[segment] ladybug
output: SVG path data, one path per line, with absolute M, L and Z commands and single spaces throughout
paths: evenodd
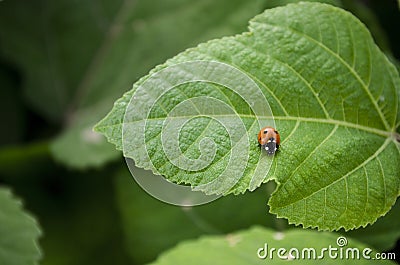
M 278 151 L 280 143 L 280 137 L 279 133 L 275 129 L 275 128 L 269 126 L 265 126 L 267 127 L 262 128 L 258 134 L 258 141 L 262 148 L 263 148 L 267 151 L 268 155 L 272 155 L 277 151 Z

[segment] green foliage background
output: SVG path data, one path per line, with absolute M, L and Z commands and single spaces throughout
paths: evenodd
M 152 198 L 139 188 L 128 173 L 120 153 L 103 138 L 92 133 L 91 127 L 112 108 L 112 103 L 136 81 L 153 67 L 180 52 L 201 42 L 246 31 L 248 20 L 268 8 L 296 1 L 283 0 L 265 1 L 260 0 L 244 1 L 179 0 L 55 1 L 4 0 L 0 2 L 0 113 L 3 123 L 0 133 L 0 186 L 10 188 L 17 198 L 22 198 L 24 210 L 36 218 L 36 222 L 28 222 L 31 231 L 43 230 L 38 244 L 43 252 L 40 264 L 143 264 L 155 260 L 159 254 L 185 240 L 211 234 L 220 235 L 259 225 L 278 230 L 287 229 L 286 221 L 267 214 L 266 199 L 275 187 L 264 186 L 252 193 L 237 197 L 230 195 L 208 205 L 187 209 L 166 205 Z M 332 1 L 327 2 L 348 9 L 366 24 L 380 48 L 395 61 L 400 58 L 398 29 L 399 25 L 399 13 L 396 1 Z M 393 249 L 400 235 L 399 206 L 398 202 L 388 215 L 372 226 L 345 234 L 382 251 Z M 39 232 L 32 233 L 32 242 L 37 239 Z M 0 214 L 6 207 L 0 199 Z M 31 255 L 35 261 L 41 255 Z M 29 249 L 36 249 L 34 243 Z M 10 195 L 11 200 L 19 201 Z

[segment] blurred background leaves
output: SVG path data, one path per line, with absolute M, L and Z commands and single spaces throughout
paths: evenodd
M 141 264 L 152 261 L 163 251 L 183 240 L 206 234 L 223 234 L 258 224 L 280 230 L 287 224 L 267 214 L 266 201 L 273 188 L 265 185 L 253 193 L 238 197 L 228 196 L 208 205 L 188 209 L 167 205 L 155 200 L 139 188 L 128 173 L 121 155 L 102 137 L 91 131 L 92 126 L 111 109 L 112 103 L 136 81 L 153 67 L 187 48 L 210 39 L 242 32 L 246 30 L 248 20 L 265 9 L 295 1 L 291 0 L 219 0 L 114 0 L 66 0 L 54 1 L 2 0 L 0 4 L 0 115 L 3 121 L 0 133 L 0 185 L 12 187 L 13 192 L 24 201 L 24 207 L 35 216 L 44 231 L 40 243 L 44 254 L 41 264 Z M 371 31 L 378 45 L 394 59 L 400 58 L 399 13 L 396 1 L 331 1 L 326 2 L 344 7 L 360 18 Z M 391 212 L 372 227 L 353 232 L 352 236 L 381 250 L 393 248 L 399 235 L 398 203 Z

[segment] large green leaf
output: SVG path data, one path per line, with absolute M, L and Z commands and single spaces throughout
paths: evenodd
M 20 201 L 14 198 L 9 190 L 3 187 L 0 187 L 0 264 L 14 265 L 27 264 L 38 264 L 41 254 L 37 241 L 39 236 L 41 233 L 36 221 L 22 209 Z
M 399 194 L 400 172 L 399 136 L 395 133 L 400 124 L 398 111 L 400 80 L 396 69 L 374 43 L 368 31 L 360 21 L 344 10 L 327 5 L 315 3 L 301 3 L 268 10 L 250 21 L 250 32 L 209 42 L 182 53 L 151 71 L 151 75 L 144 77 L 135 84 L 133 89 L 116 102 L 112 111 L 95 127 L 138 165 L 179 183 L 187 183 L 207 193 L 242 193 L 272 179 L 279 184 L 269 203 L 271 211 L 281 217 L 288 218 L 290 223 L 322 229 L 352 229 L 372 223 L 390 209 Z M 262 125 L 273 124 L 273 118 L 282 138 L 281 150 L 274 159 L 261 152 L 255 135 Z M 267 110 L 260 115 L 258 109 L 264 95 L 274 115 L 269 117 Z M 223 76 L 231 87 L 215 83 L 214 76 Z M 234 86 L 230 81 L 243 74 L 249 78 Z M 179 132 L 168 131 L 170 122 L 176 122 Z M 225 73 L 215 61 L 224 63 Z M 225 176 L 227 170 L 240 175 Z M 198 79 L 212 82 L 186 82 Z M 259 91 L 254 90 L 253 81 L 259 86 Z M 179 139 L 179 149 L 175 145 L 177 134 Z M 197 69 L 193 67 L 198 61 L 202 60 Z M 166 89 L 165 83 L 173 87 Z
M 323 232 L 319 232 L 308 230 L 300 230 L 296 229 L 285 232 L 278 232 L 260 227 L 254 227 L 248 230 L 238 232 L 224 236 L 204 236 L 197 240 L 184 242 L 172 249 L 164 253 L 152 264 L 157 265 L 165 265 L 172 264 L 176 265 L 185 264 L 216 264 L 220 265 L 227 264 L 231 265 L 242 264 L 288 264 L 288 262 L 296 257 L 303 264 L 319 264 L 322 262 L 326 264 L 371 264 L 369 257 L 374 260 L 376 252 L 370 252 L 364 259 L 362 252 L 369 247 L 354 240 L 350 240 L 346 238 L 339 238 L 338 234 Z M 394 262 L 373 260 L 375 263 L 384 264 L 395 264 Z M 325 247 L 325 251 L 321 250 Z

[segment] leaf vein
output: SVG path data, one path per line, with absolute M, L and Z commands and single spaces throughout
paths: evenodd
M 246 71 L 237 65 L 233 63 L 231 64 L 248 75 L 254 80 L 256 81 L 263 86 L 276 101 L 277 102 L 284 113 L 285 115 L 289 116 L 289 115 L 286 109 L 282 104 L 281 100 L 278 98 L 277 97 L 273 91 L 263 82 L 255 76 L 251 74 L 252 73 Z
M 300 123 L 300 121 L 298 120 L 296 120 L 296 123 L 294 127 L 289 134 L 282 142 L 281 144 L 283 145 L 289 138 L 290 140 L 290 138 L 298 128 Z
M 386 180 L 383 167 L 381 162 L 378 156 L 377 159 L 377 160 L 379 164 L 382 178 L 383 183 L 384 195 L 384 204 L 383 208 L 385 208 L 387 203 L 387 193 L 386 184 Z
M 283 189 L 285 186 L 295 174 L 295 173 L 313 154 L 315 154 L 316 150 L 323 146 L 333 135 L 337 130 L 339 126 L 337 125 L 334 126 L 334 127 L 328 135 L 308 154 L 306 158 L 303 159 L 298 165 L 291 173 L 287 179 L 283 182 L 281 184 Z
M 294 121 L 298 120 L 302 122 L 308 122 L 328 124 L 338 125 L 344 127 L 354 128 L 355 129 L 364 131 L 385 137 L 392 137 L 392 133 L 390 132 L 362 125 L 338 120 L 331 119 L 311 118 L 304 117 L 284 116 L 263 116 L 259 118 L 282 120 Z M 123 122 L 119 122 L 110 125 L 98 126 L 97 128 L 99 129 L 111 127 L 122 127 Z M 240 117 L 245 118 L 255 118 L 255 115 L 250 115 L 240 114 Z M 156 120 L 164 120 L 166 117 L 160 117 L 156 118 L 148 118 L 147 121 Z M 175 118 L 193 118 L 193 116 L 188 116 L 183 115 L 179 116 L 172 117 Z M 124 123 L 131 124 L 141 122 L 144 120 L 136 120 L 134 121 L 129 121 Z M 228 115 L 220 115 L 225 117 L 232 116 L 232 114 Z M 213 116 L 219 116 L 218 114 Z
M 364 211 L 360 219 L 362 221 L 366 213 L 368 205 L 369 197 L 369 188 L 368 177 L 368 173 L 365 166 L 363 166 L 365 176 L 366 180 L 366 200 L 365 204 Z
M 354 38 L 353 31 L 352 31 L 350 26 L 349 25 L 347 20 L 345 20 L 346 26 L 347 26 L 347 30 L 349 33 L 350 39 L 350 43 L 353 45 L 350 45 L 352 49 L 352 59 L 351 68 L 355 68 L 356 56 L 356 52 L 354 44 L 353 46 L 354 42 Z
M 369 88 L 370 86 L 372 74 L 372 64 L 371 59 L 372 55 L 371 51 L 371 47 L 369 42 L 367 42 L 367 46 L 368 56 L 366 56 L 368 60 L 368 75 L 366 87 Z M 372 93 L 371 94 L 371 100 L 373 100 Z M 377 105 L 378 107 L 380 106 L 378 105 Z M 376 102 L 375 100 L 374 102 Z

